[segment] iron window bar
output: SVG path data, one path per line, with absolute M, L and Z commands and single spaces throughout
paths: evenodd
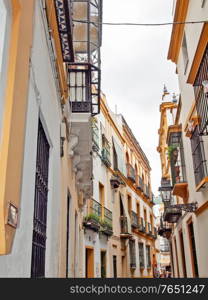
M 194 88 L 196 103 L 196 107 L 197 113 L 200 119 L 199 128 L 199 134 L 202 135 L 208 135 L 208 93 L 204 92 L 203 87 L 203 81 L 207 81 L 208 79 L 208 46 L 207 46 L 200 65 L 194 84 Z
M 204 147 L 202 138 L 199 134 L 199 129 L 197 125 L 191 137 L 191 141 L 192 155 L 194 168 L 195 182 L 197 187 L 199 183 L 200 183 L 205 176 L 207 176 L 207 169 L 205 155 L 204 151 Z

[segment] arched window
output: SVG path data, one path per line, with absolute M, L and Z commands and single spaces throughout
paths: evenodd
M 3 114 L 4 101 L 5 91 L 5 86 L 7 74 L 8 51 L 9 45 L 9 41 L 10 33 L 9 35 L 10 25 L 10 0 L 0 0 L 0 142 L 1 140 L 1 133 Z

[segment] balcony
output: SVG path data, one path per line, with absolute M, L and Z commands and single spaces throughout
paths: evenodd
M 138 217 L 136 213 L 133 211 L 131 213 L 131 226 L 136 229 L 139 227 Z
M 132 181 L 134 184 L 136 181 L 136 176 L 135 169 L 130 165 L 132 164 L 127 163 L 126 166 L 127 171 L 127 175 L 128 179 Z
M 154 227 L 153 232 L 153 238 L 156 239 L 157 239 L 157 229 L 158 228 Z
M 87 208 L 86 215 L 84 219 L 83 225 L 87 228 L 92 230 L 98 232 L 100 228 L 101 208 L 101 207 L 100 203 L 99 203 L 93 199 L 88 199 L 87 202 Z
M 109 209 L 105 208 L 104 209 L 104 216 L 103 220 L 100 221 L 101 226 L 101 230 L 100 231 L 107 236 L 111 236 L 113 235 L 112 218 L 112 213 Z
M 104 164 L 108 167 L 112 166 L 111 165 L 110 156 L 110 146 L 109 142 L 105 136 L 106 135 L 102 134 L 102 152 L 101 159 Z
M 153 234 L 152 229 L 152 224 L 151 223 L 147 223 L 147 227 L 148 229 L 147 234 L 150 236 L 152 236 L 152 232 Z
M 142 178 L 139 176 L 137 176 L 137 181 L 136 179 L 137 185 L 137 189 L 141 191 L 142 193 L 144 189 L 144 184 Z
M 179 196 L 179 197 L 183 198 L 184 202 L 187 202 L 188 198 L 188 184 L 186 178 L 186 171 L 184 155 L 183 142 L 181 136 L 181 127 L 179 126 L 173 125 L 175 126 L 169 126 L 168 137 L 168 141 L 169 145 L 168 150 L 168 154 L 170 162 L 173 191 L 173 195 Z
M 208 46 L 207 46 L 202 60 L 195 80 L 194 85 L 194 89 L 196 102 L 196 106 L 197 114 L 200 120 L 199 127 L 200 136 L 201 135 L 208 135 L 208 87 L 207 83 L 208 77 L 207 71 L 208 65 Z
M 143 218 L 141 216 L 139 219 L 139 231 L 145 233 L 146 231 L 146 225 Z
M 169 223 L 177 223 L 179 219 L 182 215 L 181 209 L 177 208 L 173 207 L 175 208 L 169 207 L 165 207 L 163 218 L 164 220 L 165 221 Z
M 148 186 L 144 184 L 144 195 L 148 198 L 150 198 L 150 190 L 149 186 Z
M 121 232 L 120 237 L 123 238 L 130 238 L 132 236 L 131 233 L 130 231 L 129 233 L 128 225 L 127 221 L 128 223 L 127 217 L 123 216 L 120 217 Z
M 112 166 L 111 165 L 110 157 L 110 153 L 108 149 L 107 148 L 103 148 L 102 150 L 102 154 L 101 159 L 104 164 L 108 167 Z

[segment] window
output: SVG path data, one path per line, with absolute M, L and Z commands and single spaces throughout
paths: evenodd
M 191 221 L 188 225 L 189 238 L 190 244 L 191 257 L 192 261 L 193 277 L 199 277 L 198 268 L 197 256 L 196 252 L 196 248 L 194 232 L 193 222 Z
M 117 256 L 115 255 L 113 255 L 113 272 L 114 278 L 117 278 Z
M 184 32 L 184 35 L 182 45 L 182 51 L 184 63 L 184 75 L 186 72 L 189 60 L 188 55 L 187 45 L 186 36 Z
M 195 179 L 196 186 L 198 186 L 202 180 L 207 174 L 206 159 L 205 161 L 204 147 L 202 138 L 199 134 L 198 126 L 197 125 L 192 135 L 191 140 L 192 155 L 194 171 Z
M 174 236 L 174 240 L 175 252 L 176 263 L 177 271 L 177 277 L 180 277 L 179 272 L 179 266 L 178 257 L 177 246 L 176 239 Z M 175 275 L 176 277 L 176 274 Z
M 148 269 L 151 268 L 151 257 L 150 246 L 148 245 L 146 245 L 146 253 L 147 267 Z
M 138 243 L 139 253 L 139 260 L 140 268 L 144 268 L 144 244 L 142 243 Z
M 179 234 L 180 239 L 181 253 L 182 262 L 183 270 L 183 277 L 185 278 L 187 277 L 186 264 L 185 257 L 184 242 L 182 230 L 181 230 Z
M 31 277 L 35 278 L 38 277 L 45 277 L 45 257 L 46 248 L 47 216 L 47 211 L 48 189 L 48 177 L 49 157 L 49 153 L 50 147 L 47 140 L 44 130 L 40 121 L 39 120 L 38 131 L 37 151 L 36 166 L 35 194 L 34 205 L 33 230 L 32 251 Z
M 136 268 L 136 260 L 135 245 L 135 240 L 130 240 L 129 242 L 130 258 L 130 267 L 132 268 Z

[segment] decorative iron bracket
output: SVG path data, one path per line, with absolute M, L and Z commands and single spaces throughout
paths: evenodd
M 198 207 L 198 203 L 196 202 L 191 202 L 193 203 L 183 204 L 179 204 L 167 206 L 171 208 L 175 208 L 188 212 L 194 212 L 196 211 Z

